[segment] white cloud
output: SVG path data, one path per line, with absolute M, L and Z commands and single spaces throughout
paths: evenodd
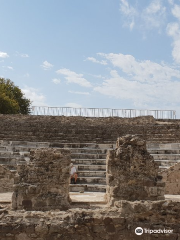
M 175 4 L 172 9 L 172 13 L 174 17 L 176 17 L 179 21 L 180 19 L 180 6 Z
M 180 71 L 174 69 L 166 65 L 160 64 L 147 60 L 141 61 L 137 61 L 132 55 L 114 54 L 113 53 L 107 54 L 100 53 L 98 54 L 107 59 L 112 63 L 114 67 L 116 67 L 120 68 L 123 72 L 129 75 L 131 77 L 132 75 L 134 79 L 141 82 L 144 82 L 148 81 L 153 84 L 154 82 L 161 81 L 167 81 L 171 79 L 172 77 L 179 78 L 180 78 Z
M 41 93 L 40 93 L 38 89 L 33 88 L 29 87 L 26 86 L 26 87 L 22 89 L 22 92 L 25 94 L 26 98 L 30 99 L 32 101 L 32 105 L 35 106 L 47 106 L 46 102 L 44 101 L 46 100 L 45 96 Z
M 169 23 L 167 27 L 167 34 L 173 38 L 173 40 L 172 47 L 173 45 L 172 55 L 175 62 L 179 64 L 180 62 L 180 50 L 179 52 L 180 46 L 180 27 L 178 23 Z
M 135 17 L 139 14 L 138 13 L 137 9 L 133 7 L 133 6 L 129 4 L 127 0 L 120 0 L 120 9 L 121 13 L 128 19 L 125 21 L 125 25 L 127 25 L 130 29 L 131 30 L 132 30 L 135 24 L 135 19 L 134 21 Z
M 88 60 L 92 62 L 104 65 L 107 65 L 107 62 L 103 60 L 101 61 L 99 61 L 93 57 L 89 57 L 85 60 Z
M 148 7 L 143 10 L 142 17 L 144 19 L 146 27 L 149 28 L 159 28 L 165 23 L 166 13 L 166 7 L 162 5 L 162 0 L 153 0 Z
M 3 68 L 11 70 L 14 70 L 13 67 L 9 66 L 2 66 Z M 7 70 L 6 69 L 6 71 L 7 71 Z
M 28 73 L 24 74 L 24 77 L 28 77 L 27 78 L 31 76 L 29 75 L 31 74 Z
M 64 106 L 68 107 L 77 108 L 81 108 L 83 107 L 79 104 L 75 103 L 68 103 Z
M 52 82 L 55 84 L 58 84 L 62 81 L 59 79 L 55 78 L 51 80 L 53 81 Z
M 53 65 L 47 61 L 44 61 L 42 65 L 41 66 L 44 70 L 48 70 L 52 69 Z
M 30 56 L 27 54 L 21 54 L 19 55 L 23 58 L 28 58 Z
M 169 4 L 173 5 L 174 4 L 174 0 L 168 0 Z
M 0 52 L 0 58 L 8 58 L 10 56 L 8 54 L 4 52 Z
M 137 61 L 132 55 L 114 54 L 113 53 L 107 54 L 102 54 L 100 55 L 111 62 L 114 67 L 120 70 L 110 70 L 110 77 L 105 80 L 98 86 L 93 89 L 102 94 L 112 97 L 120 99 L 131 100 L 134 106 L 140 108 L 165 108 L 167 107 L 172 108 L 172 102 L 177 107 L 180 103 L 179 93 L 180 85 L 180 71 L 166 65 L 162 63 L 160 64 L 148 60 L 142 61 Z
M 28 58 L 30 56 L 27 54 L 21 53 L 20 54 L 17 50 L 15 55 L 18 56 L 22 57 L 23 58 Z
M 71 91 L 67 91 L 70 93 L 82 95 L 90 95 L 90 93 L 89 92 L 85 92 Z
M 7 66 L 8 69 L 13 70 L 14 70 L 13 67 L 9 66 Z
M 60 69 L 56 71 L 57 74 L 61 74 L 65 76 L 65 80 L 66 79 L 68 83 L 75 83 L 81 86 L 86 87 L 91 87 L 91 83 L 84 78 L 83 75 L 84 74 L 78 74 L 68 69 L 64 68 Z
M 160 29 L 162 25 L 164 25 L 166 18 L 166 8 L 163 4 L 163 0 L 153 0 L 149 5 L 142 9 L 139 8 L 135 1 L 136 6 L 131 6 L 133 5 L 129 4 L 128 0 L 120 0 L 120 11 L 122 15 L 125 19 L 124 21 L 124 25 L 128 27 L 131 31 L 133 29 L 135 25 L 139 27 L 140 27 L 141 30 L 148 29 L 156 28 Z

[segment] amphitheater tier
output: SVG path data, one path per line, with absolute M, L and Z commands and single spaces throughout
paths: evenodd
M 118 137 L 128 134 L 136 134 L 148 142 L 153 143 L 163 143 L 180 142 L 180 120 L 157 120 L 150 116 L 131 118 L 121 118 L 115 117 L 101 118 L 79 117 L 50 116 L 14 115 L 0 115 L 0 140 L 18 141 L 45 142 L 70 143 L 114 143 Z

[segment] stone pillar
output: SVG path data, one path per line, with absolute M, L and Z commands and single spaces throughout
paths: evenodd
M 17 174 L 15 178 L 14 192 L 12 199 L 12 205 L 13 209 L 38 210 L 45 210 L 58 209 L 63 210 L 68 209 L 70 200 L 69 195 L 70 164 L 71 160 L 69 150 L 44 148 L 45 149 L 37 149 L 30 152 L 30 162 L 26 165 L 18 165 L 17 170 Z
M 152 156 L 147 152 L 146 147 L 146 142 L 138 137 L 132 135 L 128 135 L 117 139 L 116 148 L 115 150 L 109 150 L 107 157 L 107 183 L 106 198 L 109 205 L 114 205 L 114 201 L 125 200 L 131 201 L 142 200 L 157 200 L 164 199 L 164 183 L 157 183 L 158 173 L 158 167 L 154 161 Z

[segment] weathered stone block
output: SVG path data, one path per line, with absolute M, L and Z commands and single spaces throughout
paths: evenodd
M 178 163 L 173 166 L 172 166 L 168 169 L 167 169 L 162 172 L 162 182 L 166 183 L 165 184 L 165 194 L 178 195 L 180 194 L 180 163 Z
M 127 135 L 121 138 L 118 138 L 116 145 L 117 148 L 108 152 L 106 163 L 107 163 L 107 183 L 106 196 L 107 202 L 111 205 L 120 200 L 127 200 L 131 201 L 140 200 L 157 200 L 161 195 L 161 199 L 164 194 L 163 187 L 163 183 L 161 186 L 157 185 L 158 173 L 158 167 L 154 161 L 153 157 L 147 152 L 146 147 L 146 142 L 138 137 L 131 135 Z
M 12 205 L 13 209 L 37 210 L 68 209 L 70 200 L 69 195 L 69 189 L 70 167 L 70 152 L 66 150 L 48 149 L 39 149 L 30 152 L 30 162 L 26 165 L 18 165 L 18 169 L 16 179 L 16 183 L 14 186 L 14 191 L 12 199 Z

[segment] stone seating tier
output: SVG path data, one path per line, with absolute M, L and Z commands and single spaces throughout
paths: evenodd
M 115 142 L 118 137 L 129 134 L 137 135 L 145 140 L 149 142 L 163 143 L 176 142 L 180 142 L 180 120 L 156 120 L 151 116 L 132 118 L 120 118 L 116 117 L 102 118 L 70 117 L 59 116 L 55 117 L 51 116 L 35 116 L 13 115 L 0 115 L 0 139 L 14 141 L 20 140 L 20 141 L 43 142 L 84 143 L 110 143 Z
M 72 144 L 74 143 L 64 144 L 44 142 L 8 141 L 3 141 L 2 139 L 0 146 L 0 164 L 7 165 L 11 169 L 16 169 L 17 164 L 26 164 L 29 160 L 30 150 L 38 148 L 45 148 L 43 147 L 49 148 L 53 146 L 57 149 L 70 149 L 71 153 L 71 162 L 74 164 L 78 171 L 78 179 L 77 184 L 70 184 L 70 191 L 75 192 L 83 191 L 90 192 L 106 192 L 106 154 L 108 150 L 113 148 L 113 144 L 100 144 L 80 143 Z
M 8 166 L 10 170 L 15 170 L 18 163 L 23 164 L 29 161 L 29 155 L 31 149 L 40 148 L 45 148 L 54 147 L 58 149 L 64 148 L 66 149 L 70 149 L 71 153 L 71 162 L 77 167 L 78 171 L 78 180 L 77 184 L 71 184 L 70 191 L 74 191 L 78 192 L 80 191 L 95 192 L 99 191 L 104 193 L 106 190 L 106 155 L 109 149 L 115 149 L 115 144 L 106 144 L 84 143 L 69 143 L 37 142 L 15 141 L 6 141 L 1 140 L 0 143 L 0 164 Z M 166 169 L 172 166 L 180 161 L 180 154 L 175 154 L 174 151 L 180 151 L 180 144 L 156 144 L 147 144 L 148 150 L 154 158 L 156 163 L 159 165 L 160 170 Z

